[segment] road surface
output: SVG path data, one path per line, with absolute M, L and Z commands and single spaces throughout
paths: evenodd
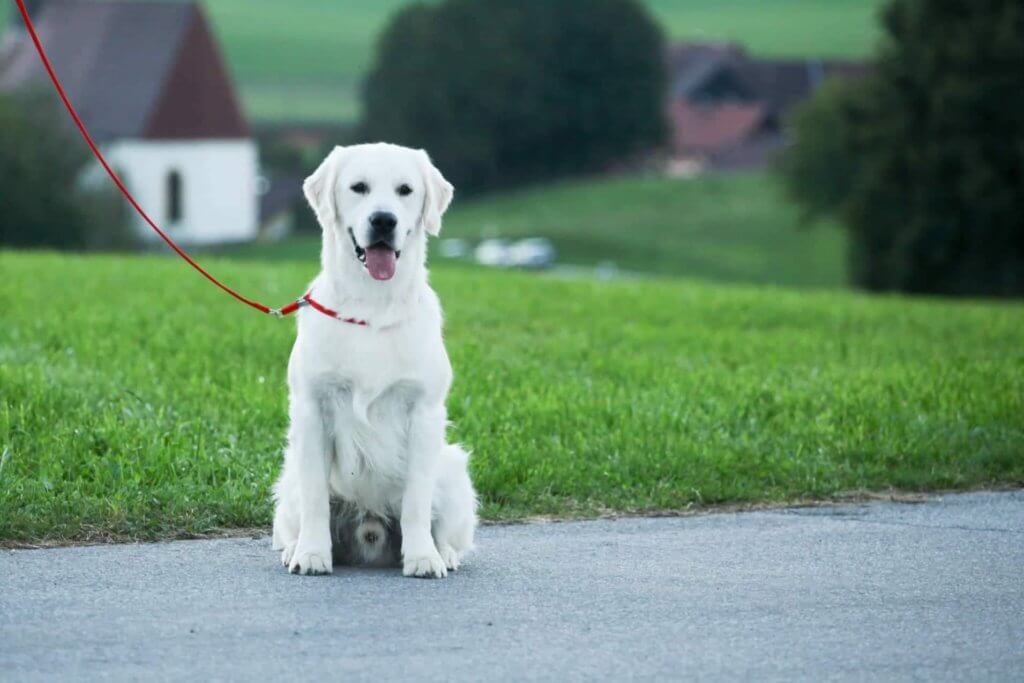
M 0 680 L 295 680 L 478 680 L 709 679 L 788 680 L 923 679 L 1024 680 L 1024 491 L 936 496 L 921 504 L 883 503 L 667 518 L 482 527 L 477 550 L 458 572 L 441 581 L 403 578 L 398 570 L 337 569 L 331 577 L 300 577 L 286 574 L 265 538 L 9 551 L 0 551 Z

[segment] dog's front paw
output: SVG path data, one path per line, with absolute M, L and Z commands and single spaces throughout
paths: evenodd
M 326 552 L 313 549 L 307 549 L 299 547 L 295 551 L 288 564 L 289 573 L 304 575 L 315 575 L 330 574 L 332 570 L 332 560 L 329 548 Z M 281 559 L 284 560 L 284 554 Z
M 292 559 L 295 553 L 296 543 L 292 542 L 284 545 L 281 549 L 281 561 L 284 567 L 290 567 Z
M 406 576 L 425 578 L 442 578 L 447 576 L 447 570 L 445 562 L 437 551 L 432 549 L 433 553 L 409 556 L 404 559 L 403 574 Z
M 441 558 L 447 570 L 452 571 L 458 570 L 460 563 L 460 554 L 450 546 L 442 544 L 438 550 Z

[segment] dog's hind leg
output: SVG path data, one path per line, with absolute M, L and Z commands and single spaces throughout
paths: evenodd
M 449 570 L 456 570 L 464 554 L 472 548 L 475 529 L 477 522 L 477 499 L 468 472 L 468 454 L 459 445 L 447 445 L 442 449 L 440 471 L 434 503 L 433 535 L 437 549 Z

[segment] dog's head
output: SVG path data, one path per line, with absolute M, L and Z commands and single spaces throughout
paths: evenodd
M 425 234 L 439 235 L 442 217 L 453 197 L 453 188 L 433 165 L 425 151 L 382 143 L 374 143 L 335 148 L 304 183 L 303 190 L 323 229 L 336 231 L 337 243 L 350 245 L 351 258 L 361 263 L 370 276 L 376 280 L 386 281 L 394 277 L 404 247 L 412 240 L 421 244 Z

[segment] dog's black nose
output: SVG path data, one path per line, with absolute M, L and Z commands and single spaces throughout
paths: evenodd
M 389 212 L 376 212 L 370 215 L 369 221 L 372 228 L 372 233 L 373 241 L 384 240 L 389 240 L 393 236 L 397 223 L 397 219 L 395 215 Z

